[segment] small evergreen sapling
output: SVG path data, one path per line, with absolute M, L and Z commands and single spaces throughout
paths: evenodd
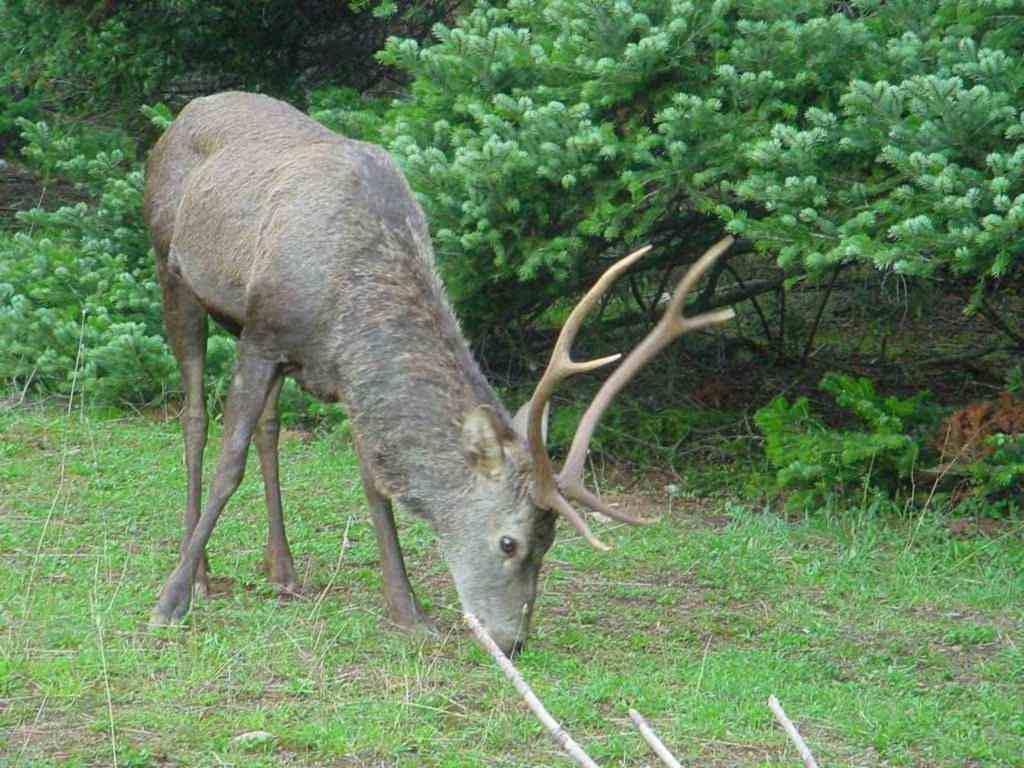
M 817 504 L 830 497 L 870 488 L 890 495 L 898 493 L 914 471 L 923 443 L 919 428 L 933 422 L 937 415 L 925 392 L 906 399 L 879 396 L 869 379 L 829 373 L 823 379 L 819 387 L 833 395 L 838 405 L 853 412 L 868 429 L 831 429 L 811 413 L 808 399 L 804 396 L 791 404 L 781 395 L 755 413 L 755 422 L 764 435 L 766 456 L 777 469 L 776 488 L 788 493 L 790 502 L 797 506 Z

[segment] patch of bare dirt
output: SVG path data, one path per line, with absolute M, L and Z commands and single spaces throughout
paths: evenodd
M 280 438 L 282 442 L 288 442 L 292 441 L 299 442 L 304 444 L 312 442 L 317 436 L 314 431 L 298 428 L 287 428 L 280 431 Z
M 720 498 L 688 495 L 680 492 L 686 489 L 680 487 L 678 478 L 663 469 L 648 466 L 641 471 L 626 463 L 608 462 L 600 468 L 600 482 L 587 486 L 599 491 L 602 498 L 614 508 L 637 517 L 653 520 L 668 518 L 685 525 L 721 530 L 731 522 L 731 517 L 722 512 Z
M 209 598 L 229 596 L 234 593 L 236 582 L 234 578 L 226 576 L 215 576 L 211 575 L 209 578 Z
M 85 719 L 84 715 L 52 711 L 44 698 L 33 721 L 20 724 L 8 730 L 6 735 L 8 747 L 16 762 L 26 758 L 30 763 L 33 758 L 45 757 L 57 763 L 71 758 L 73 753 L 66 748 L 73 744 L 77 750 L 86 745 L 98 745 L 110 738 L 107 733 L 97 732 Z
M 627 493 L 608 493 L 604 498 L 617 508 L 627 511 L 631 514 L 653 520 L 667 518 L 678 524 L 691 528 L 709 528 L 713 530 L 724 530 L 732 521 L 732 517 L 722 511 L 722 505 L 718 499 L 706 497 L 675 495 L 664 489 L 672 485 L 657 487 L 660 477 L 652 481 L 645 477 L 645 489 Z
M 699 764 L 711 768 L 733 768 L 738 765 L 758 765 L 783 764 L 787 749 L 777 745 L 741 743 L 724 740 L 701 739 L 697 743 Z M 675 754 L 683 759 L 689 754 L 684 747 L 675 747 Z
M 966 517 L 950 520 L 946 525 L 950 535 L 956 538 L 965 538 L 985 537 L 990 538 L 1004 535 L 1020 527 L 1019 522 L 1005 519 Z
M 164 423 L 178 420 L 184 408 L 184 402 L 178 399 L 172 398 L 159 405 L 152 407 L 143 408 L 139 412 L 142 417 L 154 423 Z
M 1000 631 L 1008 634 L 1024 631 L 1024 624 L 1008 618 L 1001 614 L 989 614 L 961 607 L 953 608 L 947 605 L 938 605 L 930 603 L 922 603 L 906 609 L 908 613 L 914 616 L 953 626 L 958 622 L 966 621 L 976 624 L 992 626 Z

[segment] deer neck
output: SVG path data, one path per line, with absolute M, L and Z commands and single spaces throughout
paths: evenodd
M 434 277 L 416 294 L 373 306 L 348 305 L 342 311 L 332 334 L 334 367 L 333 377 L 338 383 L 337 394 L 349 416 L 364 461 L 369 463 L 380 489 L 412 511 L 431 520 L 448 509 L 473 486 L 474 478 L 463 453 L 461 436 L 463 420 L 473 408 L 484 403 L 507 415 L 500 401 L 480 370 Z

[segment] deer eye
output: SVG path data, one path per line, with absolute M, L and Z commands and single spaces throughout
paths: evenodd
M 499 541 L 499 545 L 503 553 L 510 557 L 514 555 L 517 549 L 517 544 L 516 540 L 508 536 L 503 536 Z

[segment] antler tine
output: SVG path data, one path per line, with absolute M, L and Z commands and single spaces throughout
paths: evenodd
M 736 242 L 732 236 L 726 236 L 709 248 L 705 252 L 690 268 L 679 282 L 670 302 L 663 315 L 663 319 L 667 318 L 672 324 L 682 326 L 679 333 L 730 319 L 735 315 L 731 308 L 718 312 L 708 312 L 693 318 L 684 318 L 682 312 L 684 302 L 691 289 L 720 256 L 724 254 Z
M 557 490 L 551 497 L 554 510 L 568 520 L 592 547 L 601 551 L 610 551 L 611 547 L 603 542 L 594 535 L 582 517 L 562 495 Z
M 559 486 L 564 496 L 577 501 L 594 511 L 621 522 L 632 525 L 642 525 L 654 523 L 656 519 L 636 517 L 617 510 L 609 506 L 596 494 L 590 491 L 580 482 L 571 483 L 568 487 L 559 482 Z
M 551 496 L 559 494 L 553 470 L 542 435 L 543 411 L 558 384 L 572 374 L 589 371 L 616 361 L 622 356 L 617 354 L 585 362 L 576 362 L 571 359 L 571 346 L 585 318 L 619 275 L 650 250 L 651 246 L 645 246 L 621 259 L 608 268 L 575 307 L 564 324 L 553 349 L 549 363 L 530 400 L 527 428 L 527 441 L 533 459 L 537 482 L 537 502 L 553 509 L 557 503 Z M 592 543 L 596 540 L 576 513 L 572 512 L 576 519 L 567 515 L 580 532 Z
M 682 310 L 687 294 L 712 264 L 732 246 L 734 238 L 727 236 L 707 250 L 698 261 L 693 264 L 677 285 L 669 305 L 655 326 L 604 383 L 582 417 L 565 462 L 556 480 L 565 497 L 579 502 L 604 514 L 627 523 L 646 523 L 654 521 L 629 517 L 612 510 L 595 495 L 584 488 L 582 481 L 583 465 L 591 437 L 604 411 L 621 389 L 652 359 L 666 346 L 685 332 L 728 320 L 735 315 L 731 308 L 712 311 L 690 318 L 683 317 Z

